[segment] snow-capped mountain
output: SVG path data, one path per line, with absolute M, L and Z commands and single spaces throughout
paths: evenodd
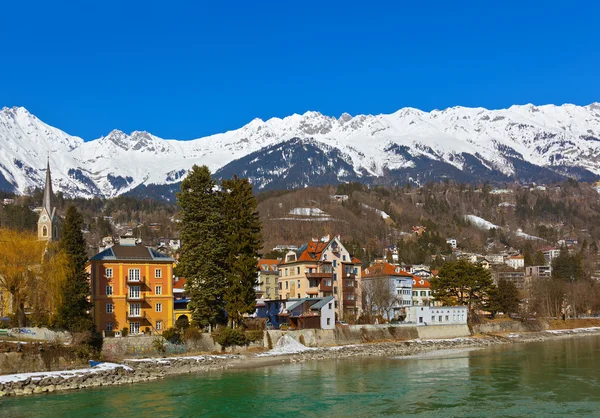
M 600 102 L 586 106 L 564 105 L 534 106 L 530 104 L 498 110 L 458 107 L 428 112 L 406 107 L 392 114 L 331 117 L 314 112 L 263 121 L 257 118 L 238 130 L 187 141 L 160 138 L 146 132 L 135 131 L 129 135 L 115 129 L 104 137 L 87 142 L 46 124 L 22 107 L 4 108 L 0 111 L 0 189 L 25 193 L 29 188 L 42 186 L 45 176 L 46 159 L 50 158 L 55 189 L 72 196 L 114 196 L 151 185 L 165 185 L 179 183 L 194 164 L 205 164 L 220 178 L 236 173 L 250 178 L 258 189 L 300 187 L 345 181 L 392 184 L 403 184 L 408 180 L 419 182 L 447 178 L 463 181 L 554 181 L 569 176 L 587 180 L 595 179 L 600 173 Z

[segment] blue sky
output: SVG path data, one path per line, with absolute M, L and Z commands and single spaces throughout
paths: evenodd
M 313 110 L 329 115 L 368 113 L 389 113 L 406 106 L 429 110 L 459 105 L 499 108 L 517 104 L 573 103 L 583 105 L 600 100 L 600 32 L 597 27 L 600 7 L 599 1 L 412 1 L 260 1 L 256 2 L 216 1 L 54 1 L 3 1 L 0 29 L 0 106 L 23 106 L 48 123 L 90 141 L 116 128 L 125 131 L 146 130 L 164 138 L 189 139 L 238 128 L 256 117 L 265 119 Z

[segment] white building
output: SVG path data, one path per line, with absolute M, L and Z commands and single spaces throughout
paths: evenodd
M 505 259 L 505 264 L 514 269 L 524 268 L 524 256 L 520 255 L 515 255 L 517 256 L 510 256 Z
M 453 238 L 450 238 L 446 240 L 446 243 L 450 245 L 453 249 L 456 249 L 457 247 L 457 240 Z
M 442 325 L 465 324 L 467 323 L 467 306 L 441 306 L 437 307 L 421 306 L 414 306 L 406 309 L 407 314 L 405 322 L 414 323 L 418 325 Z

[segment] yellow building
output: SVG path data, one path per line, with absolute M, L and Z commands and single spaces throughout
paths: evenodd
M 278 265 L 280 261 L 276 259 L 260 259 L 258 263 L 258 284 L 255 289 L 257 297 L 267 300 L 278 299 L 279 292 L 278 289 L 278 284 L 279 274 Z
M 91 279 L 93 308 L 92 313 L 97 331 L 120 331 L 126 327 L 130 334 L 151 333 L 161 334 L 163 330 L 173 326 L 173 259 L 152 249 L 136 243 L 134 238 L 122 238 L 120 243 L 103 251 L 92 257 L 88 265 Z
M 336 312 L 339 319 L 343 319 L 345 314 L 358 316 L 362 310 L 360 289 L 361 281 L 361 262 L 350 255 L 341 242 L 339 236 L 331 237 L 327 236 L 319 240 L 315 239 L 305 244 L 295 251 L 289 251 L 279 266 L 280 275 L 278 283 L 280 299 L 293 299 L 334 296 Z

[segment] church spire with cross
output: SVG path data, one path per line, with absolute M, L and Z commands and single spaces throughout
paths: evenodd
M 40 209 L 40 214 L 38 220 L 38 239 L 46 241 L 57 241 L 60 237 L 60 226 L 58 217 L 56 213 L 56 208 L 52 207 L 53 196 L 50 161 L 48 156 L 46 175 L 46 179 L 44 189 L 42 205 Z

